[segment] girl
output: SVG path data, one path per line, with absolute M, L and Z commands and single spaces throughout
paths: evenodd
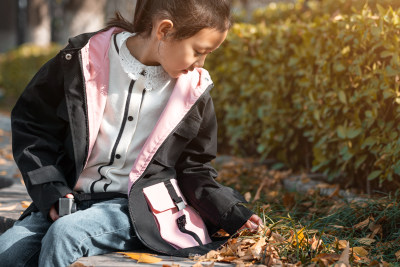
M 81 257 L 123 250 L 135 250 L 144 245 L 160 253 L 183 256 L 193 253 L 204 253 L 222 244 L 209 236 L 221 228 L 231 234 L 244 227 L 255 229 L 262 220 L 239 203 L 245 202 L 238 193 L 217 183 L 214 179 L 217 174 L 209 163 L 216 156 L 217 126 L 213 105 L 209 92 L 213 85 L 207 71 L 201 68 L 207 55 L 219 47 L 226 37 L 230 24 L 230 0 L 138 0 L 133 23 L 126 22 L 119 14 L 103 31 L 78 36 L 69 40 L 69 44 L 54 58 L 44 65 L 28 85 L 12 112 L 13 153 L 33 202 L 14 226 L 0 237 L 0 261 L 3 266 L 67 266 Z

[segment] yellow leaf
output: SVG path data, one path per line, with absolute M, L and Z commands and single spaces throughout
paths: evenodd
M 17 208 L 17 204 L 15 204 L 13 205 L 0 208 L 0 211 L 11 211 L 16 209 Z
M 117 252 L 124 255 L 132 259 L 137 260 L 138 263 L 150 263 L 148 264 L 157 263 L 163 260 L 162 259 L 155 257 L 154 258 L 151 254 L 143 253 L 137 253 L 121 252 Z
M 367 251 L 362 247 L 353 247 L 352 250 L 353 254 L 355 254 L 360 257 L 364 257 L 368 255 L 368 251 Z
M 293 241 L 294 239 L 293 244 L 295 245 L 303 243 L 305 241 L 305 237 L 304 232 L 305 228 L 300 229 L 302 230 L 297 231 L 296 235 L 293 236 Z
M 348 241 L 344 240 L 339 240 L 338 242 L 337 240 L 337 245 L 339 249 L 345 249 L 347 246 Z
M 22 201 L 21 204 L 24 209 L 29 207 L 30 206 L 32 202 L 26 201 Z

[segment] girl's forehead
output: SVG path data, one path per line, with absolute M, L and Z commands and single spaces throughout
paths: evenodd
M 186 39 L 188 42 L 192 42 L 195 45 L 201 46 L 201 48 L 209 50 L 213 50 L 217 48 L 225 39 L 227 35 L 227 31 L 222 32 L 215 29 L 210 28 L 206 28 L 201 30 L 196 34 L 190 38 Z

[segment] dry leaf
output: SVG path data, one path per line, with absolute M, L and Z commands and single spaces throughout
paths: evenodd
M 92 267 L 92 265 L 89 266 L 79 262 L 76 262 L 72 264 L 68 267 Z
M 245 200 L 248 202 L 250 202 L 251 198 L 251 193 L 250 192 L 246 192 L 244 195 Z
M 191 266 L 194 267 L 203 267 L 203 265 L 199 262 L 198 262 L 193 265 Z
M 397 260 L 400 261 L 400 250 L 396 252 L 395 255 Z
M 374 220 L 372 219 L 374 218 L 370 217 L 365 220 L 359 223 L 354 226 L 355 229 L 363 229 L 368 226 L 371 220 Z
M 14 205 L 3 207 L 0 208 L 0 211 L 11 211 L 16 209 L 17 208 L 17 204 L 14 204 Z
M 156 263 L 162 261 L 162 259 L 155 257 L 150 254 L 144 253 L 137 253 L 121 252 L 117 252 L 124 255 L 132 259 L 137 260 L 138 263 L 150 263 L 148 264 Z
M 329 198 L 331 198 L 339 196 L 340 188 L 340 187 L 338 184 L 335 189 L 328 197 Z
M 364 257 L 368 255 L 368 251 L 367 251 L 362 247 L 353 247 L 353 249 L 352 247 L 353 257 L 355 253 L 358 257 Z
M 334 254 L 320 253 L 322 254 L 318 254 L 315 258 L 312 259 L 313 262 L 320 262 L 324 264 L 324 265 L 328 265 L 332 264 L 340 259 L 340 256 L 338 254 Z
M 263 249 L 263 248 L 266 244 L 265 238 L 261 238 L 258 242 L 251 247 L 250 246 L 250 251 L 252 255 L 255 259 L 260 259 L 262 255 Z
M 294 193 L 285 193 L 283 197 L 283 202 L 284 206 L 288 209 L 290 209 L 294 206 L 296 202 L 295 201 Z
M 337 243 L 339 249 L 345 249 L 347 247 L 348 241 L 344 240 L 339 240 Z
M 370 238 L 357 238 L 359 239 L 356 239 L 360 244 L 370 246 L 377 240 Z
M 373 239 L 378 233 L 382 232 L 382 226 L 377 224 L 377 225 L 372 226 L 374 227 L 370 227 L 370 229 L 372 232 L 371 234 L 366 237 Z
M 348 240 L 345 248 L 340 257 L 338 261 L 334 266 L 337 267 L 346 267 L 350 266 L 349 260 L 350 254 L 350 248 Z
M 31 205 L 32 202 L 26 201 L 22 201 L 21 204 L 22 208 L 26 209 L 27 208 Z

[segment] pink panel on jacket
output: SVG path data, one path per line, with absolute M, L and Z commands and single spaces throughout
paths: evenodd
M 212 83 L 209 73 L 204 69 L 198 68 L 193 71 L 179 77 L 168 102 L 153 131 L 142 148 L 137 158 L 129 176 L 130 180 L 128 190 L 128 194 L 132 185 L 141 175 L 162 143 L 183 118 L 197 100 Z M 110 30 L 98 33 L 91 38 L 86 46 L 82 48 L 81 52 L 82 56 L 83 71 L 85 80 L 87 103 L 89 126 L 89 149 L 86 162 L 90 156 L 100 128 L 107 98 L 109 79 L 109 61 L 108 52 L 111 42 L 112 34 L 124 31 L 119 28 L 111 28 Z
M 208 72 L 204 69 L 199 68 L 185 75 L 181 75 L 178 79 L 169 100 L 158 121 L 154 129 L 148 138 L 137 158 L 130 174 L 129 179 L 128 195 L 130 193 L 130 189 L 133 184 L 141 175 L 145 170 L 154 155 L 163 142 L 188 112 L 197 100 L 205 91 L 212 82 Z
M 109 79 L 109 61 L 108 52 L 111 42 L 111 38 L 114 33 L 120 32 L 123 30 L 116 28 L 111 28 L 110 30 L 96 34 L 89 41 L 86 46 L 82 48 L 81 52 L 82 58 L 83 72 L 85 80 L 86 93 L 89 127 L 89 144 L 88 159 L 90 155 L 97 137 L 102 119 L 108 93 Z

